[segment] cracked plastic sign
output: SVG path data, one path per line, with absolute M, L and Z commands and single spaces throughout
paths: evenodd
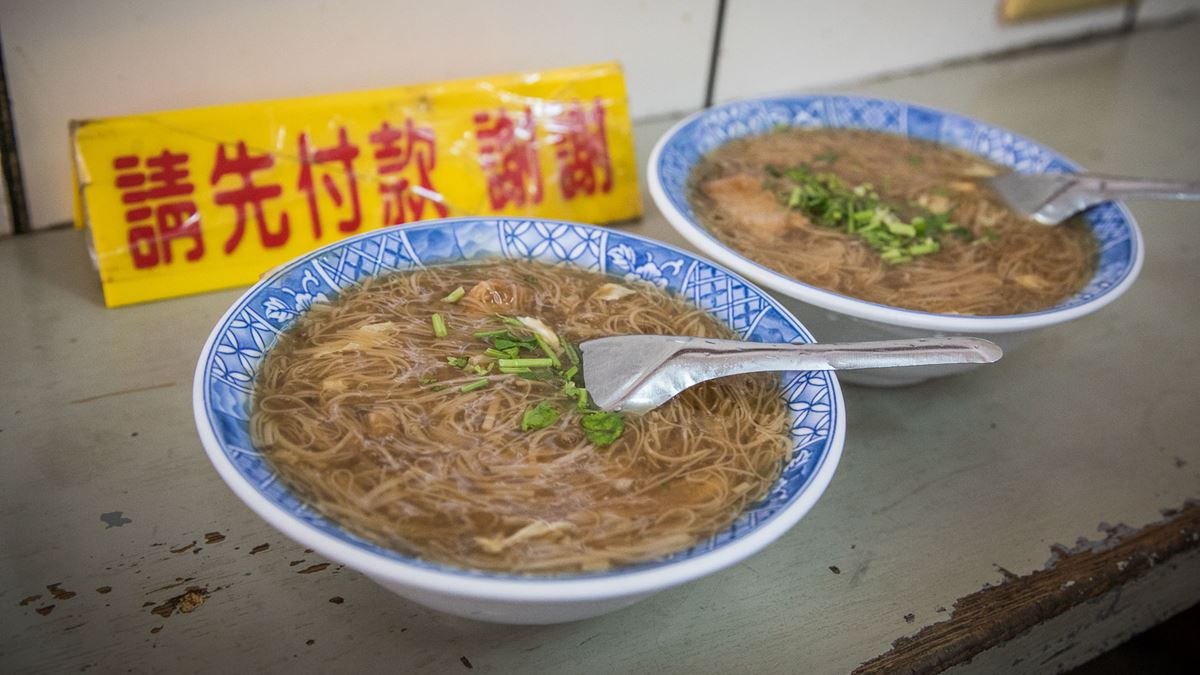
M 252 283 L 263 272 L 320 245 L 367 230 L 441 217 L 488 214 L 555 218 L 600 224 L 632 219 L 641 214 L 632 136 L 623 77 L 616 63 L 298 99 L 240 104 L 72 123 L 77 227 L 88 227 L 108 307 Z

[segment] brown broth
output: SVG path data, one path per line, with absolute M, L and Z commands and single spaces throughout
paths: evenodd
M 830 129 L 810 130 L 789 129 L 729 142 L 713 151 L 692 170 L 688 197 L 701 223 L 722 242 L 752 260 L 801 281 L 853 297 L 892 306 L 937 313 L 973 315 L 1010 315 L 1047 309 L 1078 293 L 1092 276 L 1097 255 L 1094 237 L 1080 217 L 1058 227 L 1047 227 L 1013 213 L 981 180 L 1008 170 L 961 151 L 930 142 L 870 131 Z M 789 168 L 803 164 L 834 175 L 849 186 L 871 184 L 882 200 L 904 216 L 948 211 L 953 222 L 971 231 L 970 239 L 942 236 L 941 251 L 898 264 L 888 264 L 861 239 L 840 229 L 818 226 L 802 212 L 788 208 L 773 187 L 768 167 Z
M 489 372 L 485 388 L 462 391 L 482 377 L 447 362 L 447 358 L 471 358 L 483 367 L 493 360 L 481 355 L 488 345 L 473 333 L 511 329 L 496 314 L 538 317 L 571 343 L 605 335 L 641 333 L 731 337 L 730 331 L 703 311 L 646 284 L 625 284 L 604 275 L 523 262 L 490 262 L 400 273 L 372 280 L 311 311 L 288 329 L 267 356 L 257 377 L 252 422 L 255 443 L 294 489 L 322 513 L 376 543 L 430 560 L 468 568 L 533 573 L 597 570 L 662 557 L 724 529 L 777 478 L 788 447 L 787 413 L 774 376 L 742 376 L 701 384 L 645 416 L 624 415 L 625 433 L 611 445 L 600 447 L 586 439 L 576 402 L 563 396 L 564 379 L 535 380 Z M 538 430 L 521 430 L 524 412 L 547 401 L 561 414 L 557 422 Z M 445 318 L 449 334 L 435 338 L 430 321 L 435 312 Z M 617 299 L 600 299 L 613 283 L 632 292 Z M 441 300 L 460 285 L 467 293 L 453 304 Z

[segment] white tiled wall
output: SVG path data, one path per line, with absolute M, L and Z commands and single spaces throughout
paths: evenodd
M 438 0 L 204 0 L 6 0 L 0 3 L 0 30 L 31 216 L 34 226 L 42 227 L 71 219 L 67 132 L 68 119 L 371 88 L 426 81 L 616 60 L 624 63 L 634 117 L 697 108 L 703 103 L 717 0 L 502 1 Z
M 239 101 L 333 92 L 616 59 L 624 63 L 634 118 L 694 110 L 703 102 L 718 0 L 586 0 L 479 2 L 468 0 L 205 0 L 0 0 L 0 30 L 28 201 L 35 228 L 69 220 L 71 207 L 67 139 L 67 120 Z M 998 22 L 998 0 L 728 0 L 716 91 L 716 100 L 826 86 L 1118 26 L 1124 17 L 1122 7 L 1014 26 Z M 1175 16 L 1200 6 L 1200 0 L 1143 0 L 1142 16 Z
M 715 99 L 721 101 L 741 97 L 816 88 L 945 61 L 1118 26 L 1122 23 L 1124 8 L 1118 7 L 1055 19 L 1011 25 L 998 21 L 998 0 L 841 0 L 833 3 L 816 0 L 730 0 L 726 15 Z

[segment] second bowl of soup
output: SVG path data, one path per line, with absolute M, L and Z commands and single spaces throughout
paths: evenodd
M 673 226 L 702 251 L 774 291 L 824 342 L 956 334 L 985 334 L 1008 350 L 1020 344 L 1030 331 L 1086 315 L 1114 300 L 1134 282 L 1143 260 L 1141 235 L 1130 214 L 1118 203 L 1103 204 L 1058 227 L 1046 227 L 1010 211 L 990 189 L 985 179 L 1010 171 L 1032 173 L 1076 171 L 1077 167 L 1057 153 L 1020 136 L 962 116 L 896 101 L 844 96 L 801 96 L 741 101 L 703 111 L 680 122 L 655 146 L 648 168 L 651 195 Z M 965 370 L 971 366 L 940 366 L 845 374 L 843 380 L 883 386 L 908 384 Z

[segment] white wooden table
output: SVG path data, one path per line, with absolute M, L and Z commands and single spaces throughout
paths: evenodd
M 849 428 L 843 464 L 825 496 L 808 517 L 772 547 L 740 565 L 603 618 L 547 628 L 473 624 L 435 614 L 390 595 L 356 573 L 329 564 L 278 535 L 233 497 L 207 462 L 191 422 L 190 378 L 205 334 L 238 292 L 224 292 L 114 310 L 104 310 L 79 232 L 61 230 L 0 241 L 0 671 L 201 672 L 388 670 L 402 672 L 831 672 L 862 669 L 1056 670 L 1073 665 L 1200 600 L 1200 507 L 1184 505 L 1200 492 L 1200 209 L 1190 205 L 1145 203 L 1132 206 L 1146 233 L 1147 255 L 1143 277 L 1126 296 L 1100 314 L 1044 332 L 998 366 L 900 391 L 846 388 Z M 852 89 L 962 111 L 1042 140 L 1095 170 L 1166 177 L 1200 177 L 1200 25 L 1191 24 L 1093 44 L 943 69 Z M 631 230 L 681 244 L 647 199 L 646 218 Z M 669 121 L 638 126 L 642 158 Z

